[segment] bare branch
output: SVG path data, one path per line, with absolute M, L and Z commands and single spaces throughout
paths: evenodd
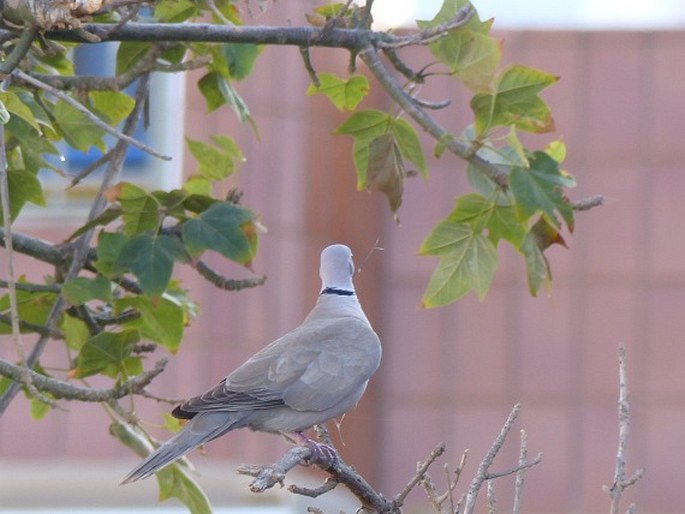
M 416 485 L 422 481 L 430 465 L 445 452 L 446 446 L 446 442 L 441 442 L 433 449 L 426 460 L 417 466 L 417 470 L 415 474 L 409 482 L 393 500 L 394 505 L 398 508 L 402 506 L 407 496 Z
M 598 195 L 572 202 L 572 206 L 573 210 L 578 211 L 586 211 L 598 206 L 604 205 L 605 200 L 602 195 Z
M 514 498 L 513 503 L 512 514 L 520 514 L 521 510 L 521 501 L 525 479 L 525 469 L 521 467 L 516 474 Z M 527 435 L 523 428 L 520 432 L 520 445 L 519 460 L 518 462 L 519 466 L 523 466 L 526 462 L 528 453 L 527 442 Z
M 645 474 L 645 468 L 639 468 L 630 478 L 626 479 L 626 453 L 629 431 L 630 418 L 629 399 L 629 394 L 627 381 L 626 362 L 626 352 L 624 344 L 620 342 L 618 350 L 619 372 L 619 393 L 618 408 L 619 440 L 616 461 L 614 481 L 611 487 L 605 486 L 603 488 L 611 499 L 610 514 L 619 514 L 621 497 L 624 490 L 633 485 Z
M 520 412 L 521 407 L 520 404 L 515 404 L 501 430 L 483 459 L 479 465 L 477 473 L 472 480 L 469 486 L 464 507 L 464 514 L 471 514 L 475 507 L 475 502 L 479 491 L 483 483 L 488 477 L 488 470 L 497 454 L 502 447 L 507 436 Z

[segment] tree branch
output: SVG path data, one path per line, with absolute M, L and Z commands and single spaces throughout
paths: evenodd
M 400 513 L 394 503 L 375 491 L 361 475 L 343 461 L 337 453 L 333 462 L 327 461 L 318 461 L 316 456 L 312 454 L 310 448 L 303 446 L 296 446 L 291 448 L 275 463 L 269 466 L 242 466 L 238 469 L 238 473 L 254 477 L 253 481 L 250 485 L 250 491 L 257 493 L 262 492 L 278 484 L 282 485 L 287 472 L 305 460 L 309 463 L 323 469 L 335 481 L 346 486 L 350 491 L 361 503 L 364 508 L 374 512 L 383 513 Z
M 151 369 L 143 373 L 109 389 L 96 389 L 79 387 L 29 370 L 31 383 L 40 391 L 49 393 L 57 399 L 74 400 L 85 402 L 103 402 L 124 397 L 130 394 L 142 394 L 143 389 L 147 386 L 159 375 L 163 372 L 167 363 L 167 359 L 163 358 Z M 22 368 L 0 359 L 0 374 L 11 379 L 21 385 L 25 385 L 22 373 Z
M 477 496 L 484 481 L 488 480 L 489 471 L 488 471 L 496 456 L 502 447 L 507 436 L 520 412 L 521 404 L 515 404 L 501 430 L 483 459 L 479 465 L 477 473 L 470 483 L 466 497 L 464 508 L 464 514 L 471 514 L 474 510 Z
M 623 491 L 627 488 L 635 484 L 645 473 L 645 468 L 638 468 L 630 478 L 626 478 L 626 454 L 629 431 L 630 418 L 629 397 L 626 367 L 626 350 L 624 344 L 620 342 L 618 350 L 619 370 L 619 394 L 618 407 L 619 441 L 616 459 L 614 481 L 611 487 L 603 486 L 604 491 L 608 494 L 611 500 L 610 511 L 611 514 L 619 514 L 620 504 Z
M 266 276 L 243 279 L 232 279 L 221 276 L 202 261 L 198 260 L 193 266 L 198 273 L 216 287 L 224 290 L 233 291 L 238 291 L 247 288 L 252 288 L 260 286 L 264 284 L 266 280 Z

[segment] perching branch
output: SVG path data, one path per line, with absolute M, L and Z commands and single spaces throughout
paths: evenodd
M 283 485 L 287 472 L 304 461 L 321 468 L 336 482 L 345 485 L 350 491 L 361 503 L 363 508 L 371 512 L 386 513 L 400 513 L 393 503 L 374 490 L 366 480 L 351 467 L 344 462 L 337 453 L 333 462 L 328 461 L 322 462 L 318 461 L 309 448 L 302 446 L 296 446 L 291 448 L 275 463 L 269 466 L 242 466 L 238 469 L 238 473 L 254 477 L 254 479 L 250 485 L 250 491 L 257 493 L 262 492 L 278 484 Z

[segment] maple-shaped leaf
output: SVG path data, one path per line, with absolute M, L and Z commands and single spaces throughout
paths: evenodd
M 428 308 L 443 306 L 456 300 L 473 290 L 482 301 L 490 286 L 497 264 L 497 256 L 495 246 L 487 237 L 474 231 L 470 225 L 446 219 L 440 222 L 422 243 L 418 253 L 425 255 L 438 255 L 440 260 L 430 279 L 422 300 L 422 306 Z
M 464 85 L 473 91 L 488 91 L 501 57 L 501 43 L 496 39 L 488 35 L 492 24 L 492 20 L 482 21 L 475 12 L 466 24 L 451 30 L 445 35 L 429 45 L 429 49 L 434 56 L 447 66 L 448 70 L 462 81 Z M 421 30 L 435 27 L 450 21 L 455 17 L 460 9 L 468 6 L 474 11 L 473 5 L 467 0 L 445 0 L 440 10 L 431 21 L 416 21 Z
M 476 94 L 471 101 L 471 107 L 474 113 L 476 130 L 478 134 L 483 134 L 493 127 L 512 125 L 529 132 L 539 133 L 548 132 L 554 130 L 554 122 L 548 106 L 538 95 L 540 91 L 557 81 L 557 77 L 536 69 L 519 65 L 513 65 L 503 70 L 494 81 L 491 92 Z
M 353 111 L 361 101 L 369 92 L 369 84 L 367 79 L 362 75 L 352 75 L 349 79 L 345 80 L 329 73 L 318 73 L 319 85 L 310 84 L 306 92 L 307 97 L 317 93 L 321 93 L 328 97 L 338 110 L 342 111 L 346 110 Z
M 573 212 L 569 201 L 563 194 L 563 187 L 575 187 L 575 180 L 569 175 L 559 170 L 559 163 L 544 152 L 535 152 L 529 160 L 529 167 L 513 167 L 510 177 L 510 186 L 517 203 L 517 208 L 521 219 L 526 220 L 539 211 L 550 224 L 557 228 L 561 226 L 556 216 L 556 212 L 560 214 L 571 230 L 573 226 Z
M 158 231 L 162 216 L 160 203 L 155 196 L 135 185 L 127 182 L 121 182 L 105 190 L 105 195 L 108 201 L 112 202 L 118 202 L 121 207 L 121 214 L 124 224 L 124 234 L 131 236 L 139 233 L 148 232 L 156 232 Z M 114 216 L 116 212 L 110 213 Z

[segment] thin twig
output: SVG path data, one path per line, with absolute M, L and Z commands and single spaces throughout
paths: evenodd
M 20 70 L 16 69 L 11 74 L 22 80 L 57 97 L 76 109 L 84 115 L 95 125 L 99 128 L 118 139 L 126 142 L 147 153 L 163 160 L 171 160 L 170 156 L 163 155 L 147 145 L 135 139 L 128 135 L 117 130 L 100 119 L 80 103 L 61 91 L 43 82 Z
M 439 442 L 430 453 L 426 460 L 418 466 L 415 474 L 409 482 L 405 486 L 395 497 L 393 500 L 394 505 L 399 509 L 403 504 L 407 496 L 411 491 L 424 477 L 430 465 L 445 452 L 446 446 L 446 442 Z
M 469 486 L 464 507 L 464 514 L 472 514 L 474 509 L 477 496 L 483 483 L 487 478 L 489 468 L 497 454 L 502 447 L 507 436 L 520 412 L 521 405 L 517 403 L 513 408 L 498 435 L 483 459 L 479 465 L 477 473 L 472 480 Z
M 614 477 L 614 481 L 611 487 L 604 486 L 604 490 L 609 496 L 611 500 L 610 509 L 610 514 L 619 514 L 620 504 L 623 491 L 627 488 L 633 485 L 645 474 L 645 468 L 638 468 L 630 478 L 626 478 L 626 454 L 629 432 L 630 416 L 629 395 L 627 379 L 626 362 L 626 350 L 624 344 L 620 343 L 618 348 L 619 378 L 618 420 L 619 428 L 618 439 L 619 439 Z
M 301 57 L 302 57 L 304 66 L 312 82 L 316 88 L 320 88 L 320 82 L 315 70 L 313 67 L 310 56 L 309 47 L 307 46 L 300 46 L 299 49 Z
M 516 474 L 514 496 L 512 514 L 520 514 L 521 510 L 521 501 L 525 480 L 525 469 L 521 468 Z M 527 445 L 527 436 L 526 431 L 522 429 L 520 432 L 520 447 L 518 464 L 521 466 L 527 461 L 528 450 Z
M 395 49 L 409 46 L 430 44 L 447 35 L 449 31 L 463 26 L 468 23 L 475 13 L 475 10 L 468 4 L 458 10 L 453 18 L 443 23 L 408 36 L 396 36 L 388 35 L 384 36 L 382 40 L 378 42 L 377 47 L 382 49 L 389 48 Z
M 213 270 L 206 264 L 202 260 L 195 262 L 194 266 L 195 270 L 204 278 L 220 289 L 231 291 L 239 291 L 246 288 L 252 288 L 260 286 L 264 284 L 266 280 L 266 276 L 243 279 L 232 279 L 221 276 Z
M 573 210 L 578 211 L 586 211 L 591 209 L 595 207 L 603 205 L 605 201 L 604 197 L 601 195 L 597 195 L 590 197 L 573 202 L 572 201 L 572 206 Z

